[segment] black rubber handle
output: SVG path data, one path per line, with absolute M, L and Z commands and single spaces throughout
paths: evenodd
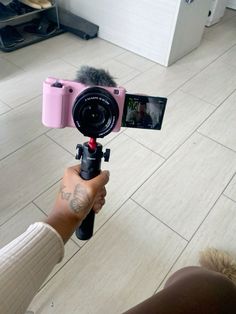
M 95 177 L 100 174 L 101 170 L 101 160 L 103 156 L 102 149 L 102 145 L 98 143 L 97 142 L 97 147 L 95 151 L 90 151 L 90 149 L 87 142 L 80 146 L 80 148 L 82 157 L 81 168 L 80 176 L 85 180 L 89 180 Z M 93 235 L 94 222 L 95 218 L 95 213 L 92 208 L 89 213 L 85 219 L 83 221 L 79 228 L 76 229 L 76 235 L 78 239 L 82 240 L 86 240 L 90 239 Z
M 94 223 L 95 217 L 95 213 L 92 208 L 89 213 L 85 219 L 83 221 L 80 227 L 76 229 L 76 237 L 81 240 L 86 240 L 90 239 L 93 235 Z

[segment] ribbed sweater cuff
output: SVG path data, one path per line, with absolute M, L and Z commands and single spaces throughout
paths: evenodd
M 47 224 L 42 222 L 38 222 L 33 224 L 21 235 L 0 250 L 0 313 L 8 314 L 9 313 L 24 313 L 35 294 L 46 279 L 56 264 L 61 261 L 64 255 L 64 244 L 60 236 L 57 231 Z

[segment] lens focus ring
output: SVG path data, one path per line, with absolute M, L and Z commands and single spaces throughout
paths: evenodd
M 117 103 L 113 96 L 106 90 L 102 88 L 98 87 L 90 87 L 81 93 L 76 99 L 73 107 L 72 114 L 75 125 L 83 135 L 91 137 L 103 137 L 111 132 L 115 126 L 117 122 L 119 115 L 119 108 Z

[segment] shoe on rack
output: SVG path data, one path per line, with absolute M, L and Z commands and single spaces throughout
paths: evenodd
M 23 37 L 18 31 L 15 27 L 9 25 L 5 27 L 5 30 L 8 35 L 8 37 L 12 39 L 15 43 L 18 43 L 24 41 L 24 38 Z
M 19 0 L 20 2 L 32 8 L 37 9 L 42 9 L 42 6 L 38 4 L 38 2 L 34 0 Z
M 14 47 L 17 43 L 24 41 L 24 40 L 23 36 L 19 33 L 15 27 L 11 26 L 5 26 L 4 28 L 0 29 L 0 41 L 2 46 L 6 48 L 10 48 Z
M 13 0 L 6 6 L 9 8 L 17 14 L 17 15 L 21 15 L 34 11 L 34 9 L 30 7 L 25 5 L 19 1 L 17 0 Z
M 17 15 L 16 12 L 15 12 L 8 7 L 4 5 L 0 2 L 0 20 L 6 20 Z
M 1 29 L 0 30 L 0 40 L 1 46 L 3 46 L 5 48 L 11 48 L 15 46 L 16 44 L 15 40 L 12 38 L 10 38 L 8 33 L 6 29 L 6 27 L 5 27 Z
M 52 7 L 52 3 L 50 1 L 46 0 L 33 0 L 43 8 L 45 9 L 48 8 Z
M 57 25 L 54 23 L 50 21 L 44 16 L 40 19 L 36 19 L 34 20 L 29 24 L 24 27 L 24 31 L 27 31 L 25 32 L 36 34 L 43 37 L 46 37 L 56 32 L 57 30 Z

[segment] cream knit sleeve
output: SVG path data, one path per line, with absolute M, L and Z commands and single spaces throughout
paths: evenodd
M 45 223 L 39 222 L 32 225 L 21 235 L 0 250 L 0 314 L 24 314 L 27 308 L 40 287 L 48 276 L 56 264 L 61 261 L 64 255 L 64 244 L 60 236 L 52 227 Z

